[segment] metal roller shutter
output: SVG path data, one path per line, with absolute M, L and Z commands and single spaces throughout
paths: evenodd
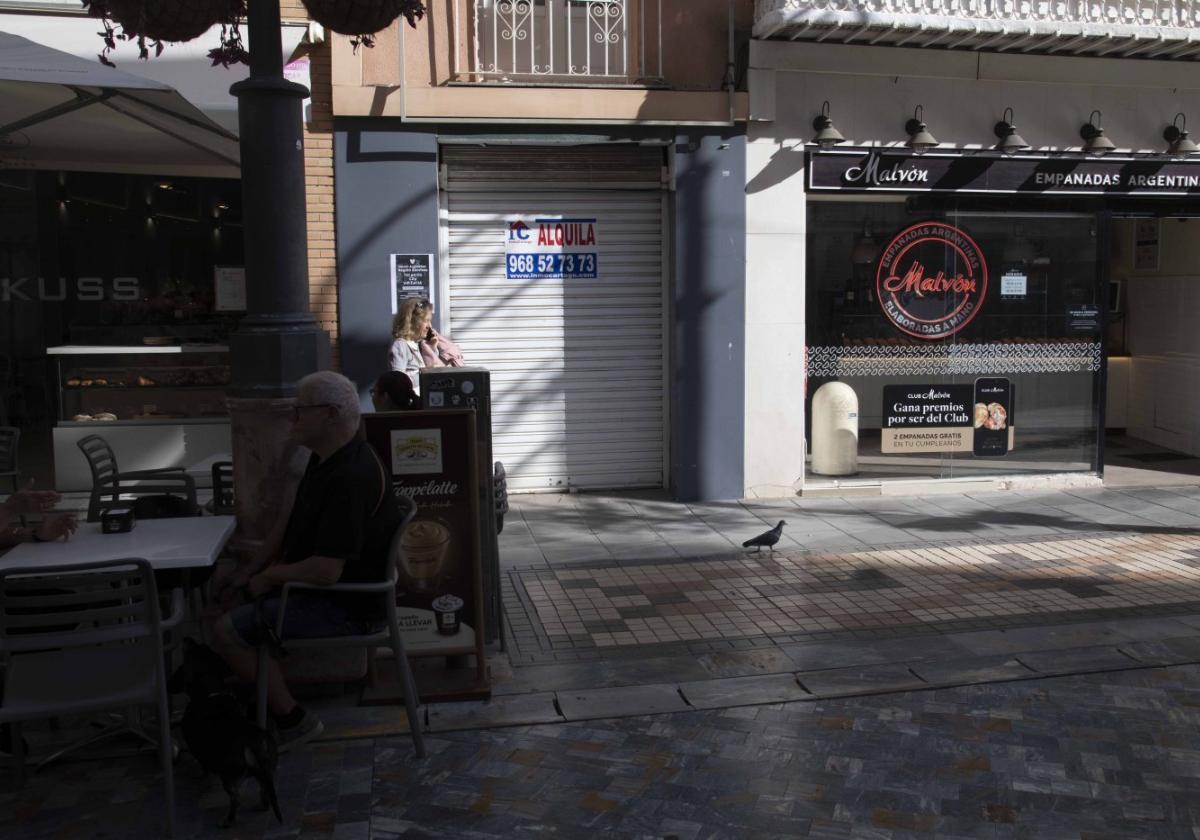
M 448 282 L 447 328 L 470 362 L 492 370 L 494 452 L 505 465 L 511 490 L 663 487 L 666 464 L 666 425 L 664 273 L 666 245 L 662 147 L 466 148 L 443 146 L 444 245 Z M 514 216 L 588 217 L 597 219 L 598 279 L 508 280 L 505 271 L 506 220 Z

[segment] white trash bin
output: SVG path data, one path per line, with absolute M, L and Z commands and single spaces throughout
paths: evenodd
M 857 473 L 858 431 L 858 398 L 853 388 L 842 382 L 830 382 L 820 386 L 814 394 L 812 403 L 811 468 L 814 474 L 828 476 L 845 476 Z

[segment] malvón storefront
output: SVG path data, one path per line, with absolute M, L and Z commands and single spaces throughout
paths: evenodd
M 747 401 L 747 493 L 757 496 L 859 486 L 918 493 L 927 481 L 961 481 L 964 488 L 1096 483 L 1120 471 L 1200 466 L 1200 340 L 1190 326 L 1200 299 L 1200 161 L 1161 139 L 1166 125 L 1186 126 L 1184 111 L 1200 117 L 1200 76 L 1171 89 L 1137 85 L 1151 77 L 1088 59 L 1004 56 L 981 57 L 973 78 L 950 69 L 941 78 L 932 51 L 796 45 L 796 55 L 774 43 L 770 51 L 752 51 L 747 200 L 747 355 L 753 359 Z M 1117 147 L 1104 157 L 1084 151 L 1080 128 L 1100 117 Z M 917 113 L 941 142 L 920 153 L 906 145 L 906 125 Z M 824 113 L 844 142 L 813 143 Z M 821 446 L 852 448 L 849 459 L 827 457 Z M 831 405 L 841 412 L 839 426 L 824 419 Z

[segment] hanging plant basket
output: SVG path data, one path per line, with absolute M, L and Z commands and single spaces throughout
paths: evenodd
M 136 43 L 140 58 L 148 59 L 152 51 L 156 56 L 161 54 L 165 43 L 189 41 L 198 37 L 215 25 L 221 26 L 219 46 L 209 51 L 208 55 L 214 65 L 230 66 L 239 63 L 248 63 L 248 56 L 240 33 L 240 23 L 247 13 L 247 0 L 81 0 L 90 17 L 100 19 L 104 29 L 100 34 L 105 47 L 98 57 L 106 65 L 115 66 L 109 57 L 120 41 Z
M 229 23 L 231 8 L 230 0 L 107 0 L 106 4 L 112 20 L 120 25 L 126 33 L 142 36 L 153 41 L 170 42 L 181 42 L 191 40 L 201 35 L 217 23 Z
M 330 30 L 339 33 L 359 36 L 373 34 L 387 28 L 394 20 L 403 15 L 412 27 L 424 15 L 425 7 L 421 0 L 302 0 L 313 20 Z

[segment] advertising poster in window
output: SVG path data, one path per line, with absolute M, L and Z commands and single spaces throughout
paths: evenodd
M 975 380 L 973 414 L 974 434 L 972 444 L 973 454 L 980 457 L 998 457 L 1007 455 L 1012 447 L 1014 412 L 1013 386 L 1009 378 L 995 377 L 982 377 Z
M 1134 271 L 1156 271 L 1159 267 L 1160 228 L 1160 219 L 1137 219 L 1134 225 Z
M 598 279 L 598 226 L 596 217 L 533 216 L 529 217 L 511 217 L 506 220 L 505 237 L 505 267 L 507 280 Z
M 881 449 L 882 453 L 947 452 L 968 452 L 972 450 L 973 438 L 971 407 L 974 388 L 970 385 L 884 385 L 884 426 L 882 430 Z
M 396 600 L 407 652 L 411 655 L 477 654 L 479 677 L 483 679 L 482 601 L 475 429 L 475 412 L 468 410 L 429 410 L 365 414 L 363 420 L 365 436 L 390 471 L 394 494 L 412 498 L 418 510 L 402 536 Z
M 214 266 L 214 311 L 246 311 L 247 305 L 245 268 L 241 266 Z
M 881 432 L 881 452 L 887 454 L 946 452 L 970 452 L 980 457 L 1005 455 L 1012 448 L 1014 432 L 1013 403 L 1013 387 L 1007 378 L 980 378 L 973 384 L 935 385 L 885 385 L 883 389 L 883 428 Z

